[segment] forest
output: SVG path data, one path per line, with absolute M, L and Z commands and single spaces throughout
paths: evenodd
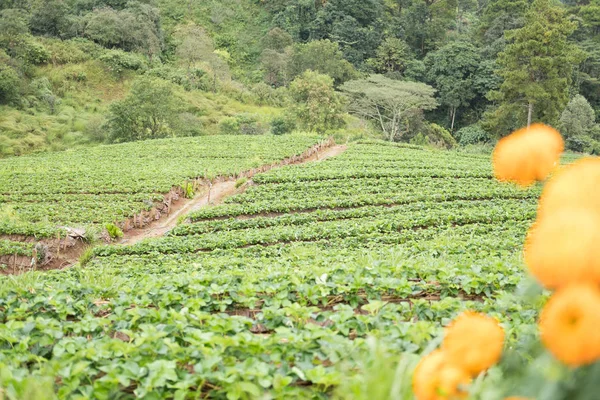
M 280 134 L 302 131 L 361 137 L 380 137 L 389 140 L 447 148 L 460 146 L 489 151 L 496 140 L 531 122 L 542 122 L 560 129 L 569 150 L 597 154 L 600 150 L 600 46 L 600 1 L 504 0 L 43 0 L 0 0 L 0 156 L 20 155 L 31 152 L 62 149 L 96 143 L 132 141 L 153 138 L 218 134 Z

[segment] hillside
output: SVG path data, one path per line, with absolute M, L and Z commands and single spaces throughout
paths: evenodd
M 204 1 L 186 0 L 50 0 L 10 1 L 0 2 L 0 157 L 104 143 L 177 136 L 282 133 L 298 130 L 358 137 L 377 137 L 435 147 L 474 146 L 487 151 L 497 139 L 526 124 L 529 119 L 559 127 L 571 151 L 597 153 L 600 129 L 595 121 L 600 111 L 598 1 L 562 4 L 545 0 L 508 2 L 495 0 L 479 7 L 474 3 L 375 0 L 362 1 L 246 0 Z

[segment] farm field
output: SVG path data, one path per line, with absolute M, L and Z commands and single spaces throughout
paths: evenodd
M 97 147 L 81 150 L 41 154 L 0 160 L 0 257 L 13 255 L 32 257 L 36 240 L 65 238 L 68 227 L 101 230 L 110 223 L 126 229 L 125 223 L 135 226 L 145 224 L 168 212 L 171 202 L 188 194 L 186 188 L 196 190 L 202 180 L 231 176 L 301 154 L 320 141 L 318 136 L 291 135 L 284 138 L 260 136 L 252 137 L 231 136 L 166 139 Z M 126 220 L 134 218 L 132 225 Z
M 219 399 L 296 398 L 333 398 L 337 386 L 358 373 L 353 361 L 369 350 L 373 336 L 399 356 L 420 354 L 452 318 L 465 309 L 482 311 L 506 323 L 509 344 L 535 329 L 538 306 L 524 302 L 514 293 L 525 277 L 521 256 L 524 237 L 535 215 L 541 186 L 524 189 L 494 181 L 489 156 L 444 152 L 378 142 L 351 143 L 345 153 L 321 162 L 283 167 L 255 176 L 245 193 L 228 198 L 224 204 L 195 211 L 165 237 L 146 240 L 132 246 L 97 246 L 85 267 L 0 278 L 0 384 L 22 391 L 35 380 L 38 385 L 56 386 L 58 398 L 153 399 L 215 398 Z

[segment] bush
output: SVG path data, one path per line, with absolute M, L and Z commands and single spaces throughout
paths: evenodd
M 82 49 L 82 47 L 79 42 L 71 40 L 60 40 L 47 38 L 43 40 L 44 46 L 48 49 L 50 56 L 48 60 L 54 64 L 80 63 L 87 61 L 92 57 L 89 53 Z
M 264 134 L 266 130 L 263 124 L 258 121 L 255 115 L 251 114 L 240 114 L 236 116 L 224 118 L 219 124 L 219 129 L 221 134 L 232 135 L 236 135 L 240 134 L 247 135 L 255 135 Z
M 346 123 L 343 118 L 344 110 L 344 98 L 334 90 L 332 77 L 308 70 L 295 79 L 290 86 L 290 95 L 294 102 L 290 109 L 303 128 L 307 130 L 322 133 L 328 130 L 340 128 Z
M 151 76 L 160 78 L 181 86 L 188 91 L 196 89 L 207 90 L 208 86 L 204 78 L 206 74 L 204 70 L 197 68 L 193 68 L 187 71 L 169 66 L 159 66 L 161 67 L 153 68 L 146 73 Z
M 429 144 L 429 140 L 428 139 L 423 133 L 420 132 L 412 138 L 410 140 L 410 144 L 414 145 L 425 146 Z
M 271 124 L 271 133 L 275 135 L 281 135 L 289 133 L 296 129 L 296 124 L 294 120 L 288 116 L 279 116 L 281 117 L 276 117 L 272 119 Z
M 235 182 L 235 188 L 237 189 L 239 188 L 248 182 L 248 178 L 244 177 L 243 177 L 239 179 Z
M 482 127 L 478 125 L 471 125 L 456 131 L 456 138 L 461 146 L 476 144 L 485 143 L 490 141 L 490 137 L 486 131 Z
M 21 81 L 17 71 L 10 67 L 5 65 L 0 65 L 0 104 L 5 104 L 14 103 L 18 100 L 19 96 L 19 88 L 21 84 Z
M 236 118 L 232 117 L 225 117 L 227 118 L 222 119 L 219 124 L 219 130 L 221 134 L 228 135 L 235 135 L 239 133 L 239 126 Z
M 146 63 L 142 56 L 130 53 L 120 50 L 109 50 L 99 57 L 99 58 L 113 74 L 119 77 L 127 70 L 137 71 L 145 68 Z
M 61 99 L 57 95 L 53 93 L 50 81 L 44 77 L 33 80 L 30 84 L 30 90 L 35 98 L 35 104 L 38 106 L 45 106 L 51 114 L 55 114 L 58 108 L 61 103 Z
M 50 52 L 41 44 L 35 41 L 31 40 L 26 40 L 21 46 L 20 52 L 21 52 L 20 56 L 26 64 L 35 65 L 39 65 L 47 63 L 50 60 L 51 56 Z
M 427 136 L 431 144 L 432 144 L 438 147 L 451 148 L 457 145 L 455 138 L 451 135 L 449 131 L 442 127 L 436 124 L 432 123 L 427 127 Z
M 193 114 L 188 112 L 183 113 L 179 114 L 177 119 L 172 123 L 174 124 L 173 128 L 177 136 L 188 137 L 200 136 L 204 134 L 202 121 L 197 116 Z
M 593 139 L 587 136 L 583 135 L 579 135 L 577 136 L 573 136 L 569 137 L 565 140 L 566 148 L 569 150 L 582 153 L 593 153 L 595 149 L 596 143 Z
M 173 130 L 177 125 L 177 118 L 180 112 L 179 106 L 174 95 L 171 83 L 160 79 L 143 76 L 135 80 L 130 93 L 126 98 L 111 105 L 108 120 L 108 126 L 110 130 L 110 138 L 112 142 L 123 142 L 167 137 L 173 135 Z

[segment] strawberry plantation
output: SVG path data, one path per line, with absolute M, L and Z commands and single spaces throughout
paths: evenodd
M 72 228 L 100 232 L 108 223 L 126 229 L 123 222 L 134 217 L 132 226 L 144 225 L 168 212 L 171 203 L 181 197 L 193 195 L 200 183 L 219 177 L 233 176 L 263 166 L 273 164 L 287 158 L 300 155 L 310 147 L 320 142 L 317 136 L 294 135 L 286 137 L 244 137 L 236 136 L 168 139 L 97 147 L 81 150 L 39 154 L 30 156 L 0 160 L 0 266 L 12 256 L 33 257 L 33 241 L 65 238 Z
M 128 246 L 96 246 L 87 264 L 64 270 L 0 278 L 0 386 L 10 395 L 38 389 L 46 397 L 115 399 L 146 398 L 151 399 L 368 398 L 368 391 L 361 387 L 365 357 L 376 355 L 373 339 L 385 349 L 385 357 L 403 357 L 411 367 L 452 318 L 465 309 L 484 312 L 504 323 L 509 347 L 534 331 L 539 307 L 535 302 L 524 302 L 520 293 L 526 286 L 521 252 L 526 233 L 535 217 L 541 186 L 524 189 L 495 181 L 489 156 L 445 152 L 376 142 L 350 143 L 345 153 L 321 162 L 279 168 L 255 176 L 246 192 L 228 198 L 225 204 L 199 209 L 165 236 Z M 141 178 L 126 184 L 126 173 L 113 175 L 115 191 L 139 193 L 157 193 L 194 172 L 192 160 L 181 165 L 142 173 L 158 179 L 151 182 Z M 251 166 L 252 160 L 241 157 L 249 151 L 227 142 L 219 144 L 235 150 L 240 158 L 232 163 L 217 161 L 215 173 L 231 173 Z M 264 153 L 281 157 L 298 152 L 315 141 L 304 137 L 277 153 L 264 142 Z M 83 184 L 65 181 L 55 186 L 66 194 Z M 3 242 L 0 247 L 26 252 L 32 248 Z M 24 185 L 21 199 L 39 192 Z M 409 381 L 399 398 L 412 398 Z M 104 189 L 105 184 L 89 185 L 87 191 Z M 181 154 L 187 161 L 193 152 L 189 146 Z

